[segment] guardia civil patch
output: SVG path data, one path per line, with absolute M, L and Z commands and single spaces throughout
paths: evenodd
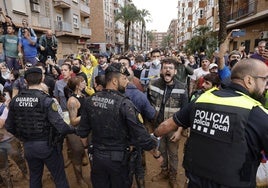
M 143 125 L 144 122 L 141 114 L 139 113 L 137 116 L 137 117 L 141 124 L 142 123 Z
M 56 102 L 52 103 L 51 107 L 53 111 L 57 112 L 58 111 L 58 107 L 56 103 L 54 103 Z

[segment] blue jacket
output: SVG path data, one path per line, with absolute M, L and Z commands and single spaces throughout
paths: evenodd
M 142 92 L 138 89 L 137 88 L 134 84 L 130 83 L 127 86 L 125 95 L 129 98 L 136 107 L 143 117 L 147 119 L 147 120 L 151 120 L 154 118 L 156 111 L 153 106 L 152 106 L 147 98 L 147 96 Z

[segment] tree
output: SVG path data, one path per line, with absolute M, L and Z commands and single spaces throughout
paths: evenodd
M 139 18 L 138 19 L 140 23 L 141 21 L 141 26 L 142 26 L 141 30 L 140 43 L 140 48 L 142 51 L 143 43 L 143 37 L 145 30 L 146 22 L 150 21 L 150 14 L 148 10 L 144 9 L 140 10 L 138 10 L 139 14 Z M 147 20 L 146 17 L 149 17 Z
M 172 39 L 173 41 L 174 36 L 170 34 L 166 35 L 168 36 L 163 37 L 163 39 L 161 43 L 161 47 L 164 49 L 169 49 L 172 47 L 170 46 Z
M 193 31 L 194 35 L 191 40 L 189 40 L 186 44 L 185 51 L 188 53 L 193 54 L 198 51 L 205 50 L 207 55 L 210 57 L 217 47 L 217 38 L 216 33 L 212 32 L 210 27 L 206 26 L 202 26 Z
M 147 40 L 151 43 L 153 42 L 155 38 L 153 33 L 151 32 L 153 31 L 147 31 L 146 36 L 147 36 Z M 150 49 L 145 49 L 148 50 Z M 148 45 L 147 46 L 148 48 Z
M 229 5 L 228 1 L 224 0 L 218 0 L 219 8 L 219 27 L 218 38 L 219 46 L 224 41 L 227 35 L 226 27 L 227 25 L 228 15 L 225 13 L 227 13 L 229 9 Z
M 119 14 L 118 12 L 115 16 L 115 22 L 118 21 L 122 21 L 124 24 L 124 30 L 125 34 L 124 37 L 124 41 L 125 51 L 128 51 L 129 47 L 129 36 L 131 24 L 132 24 L 138 20 L 139 16 L 139 12 L 135 6 L 134 4 L 129 4 L 127 5 L 119 8 Z

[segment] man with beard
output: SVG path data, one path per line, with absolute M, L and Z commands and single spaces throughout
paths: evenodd
M 190 127 L 191 133 L 186 143 L 183 164 L 189 181 L 188 188 L 204 187 L 217 188 L 215 187 L 242 188 L 252 188 L 256 187 L 256 174 L 261 158 L 261 150 L 268 154 L 268 113 L 260 102 L 263 98 L 264 91 L 268 88 L 267 84 L 268 78 L 268 67 L 260 60 L 250 58 L 241 60 L 232 68 L 230 85 L 225 89 L 207 91 L 180 111 L 174 114 L 174 116 L 163 122 L 154 132 L 155 136 L 161 136 L 180 127 L 186 128 Z
M 175 80 L 175 76 L 177 72 L 176 65 L 177 67 L 177 61 L 172 58 L 164 58 L 161 63 L 161 71 L 160 78 L 150 82 L 148 90 L 148 96 L 150 101 L 157 111 L 157 115 L 154 124 L 154 129 L 163 121 L 171 116 L 188 102 L 188 98 L 186 86 L 182 83 Z M 178 149 L 179 145 L 178 141 L 181 135 L 182 127 L 177 130 L 169 133 L 161 138 L 160 145 L 159 149 L 162 154 L 164 161 L 161 165 L 161 172 L 157 175 L 152 178 L 152 181 L 157 181 L 165 179 L 169 179 L 169 183 L 171 187 L 178 187 L 177 179 L 176 178 L 177 174 L 178 162 Z
M 130 144 L 141 147 L 143 149 L 151 152 L 154 157 L 160 162 L 162 162 L 161 153 L 156 149 L 157 145 L 157 142 L 155 138 L 150 136 L 143 124 L 143 120 L 134 105 L 124 94 L 128 81 L 129 72 L 125 66 L 120 63 L 113 63 L 109 65 L 105 71 L 105 76 L 106 86 L 104 90 L 96 93 L 85 101 L 84 107 L 82 110 L 80 125 L 78 128 L 77 133 L 81 138 L 83 144 L 86 150 L 88 147 L 88 135 L 92 130 L 92 142 L 93 148 L 89 148 L 89 153 L 93 155 L 93 163 L 91 167 L 91 178 L 93 187 L 108 188 L 126 188 L 131 187 L 131 183 L 129 180 L 129 173 L 128 162 L 130 150 Z

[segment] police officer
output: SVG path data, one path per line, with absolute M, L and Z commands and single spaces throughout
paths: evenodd
M 189 183 L 188 188 L 205 187 L 216 188 L 220 187 L 233 188 L 256 188 L 256 172 L 260 163 L 261 155 L 261 149 L 268 153 L 268 114 L 260 102 L 264 97 L 263 93 L 267 89 L 268 73 L 268 68 L 264 63 L 259 60 L 250 58 L 248 59 L 243 59 L 234 66 L 231 73 L 231 83 L 227 88 L 219 90 L 209 90 L 178 112 L 171 118 L 162 123 L 154 132 L 155 135 L 160 136 L 179 126 L 186 128 L 191 127 L 191 132 L 186 144 L 183 165 L 186 171 L 186 174 L 189 179 Z
M 28 69 L 25 73 L 25 76 L 29 89 L 23 91 L 11 100 L 10 104 L 10 108 L 6 122 L 5 127 L 7 131 L 13 134 L 23 142 L 24 150 L 24 154 L 29 166 L 30 174 L 30 187 L 35 188 L 42 187 L 42 176 L 44 167 L 44 163 L 50 172 L 57 188 L 65 188 L 69 187 L 64 168 L 64 162 L 61 148 L 57 142 L 59 134 L 63 135 L 75 132 L 73 128 L 69 127 L 62 119 L 58 112 L 57 106 L 53 99 L 43 92 L 41 84 L 43 78 L 41 69 L 36 67 Z
M 157 143 L 148 133 L 143 125 L 143 121 L 141 116 L 136 109 L 131 101 L 123 95 L 128 82 L 128 77 L 129 73 L 124 65 L 117 63 L 112 63 L 105 71 L 106 88 L 102 91 L 96 93 L 86 100 L 81 116 L 80 126 L 78 128 L 77 132 L 80 136 L 86 149 L 88 144 L 87 137 L 92 130 L 93 158 L 93 163 L 91 173 L 91 178 L 93 187 L 110 188 L 126 188 L 131 187 L 128 175 L 129 175 L 128 163 L 129 151 L 129 144 L 131 143 L 151 152 L 155 158 L 157 158 L 160 163 L 163 160 L 159 151 L 155 149 L 157 147 Z

